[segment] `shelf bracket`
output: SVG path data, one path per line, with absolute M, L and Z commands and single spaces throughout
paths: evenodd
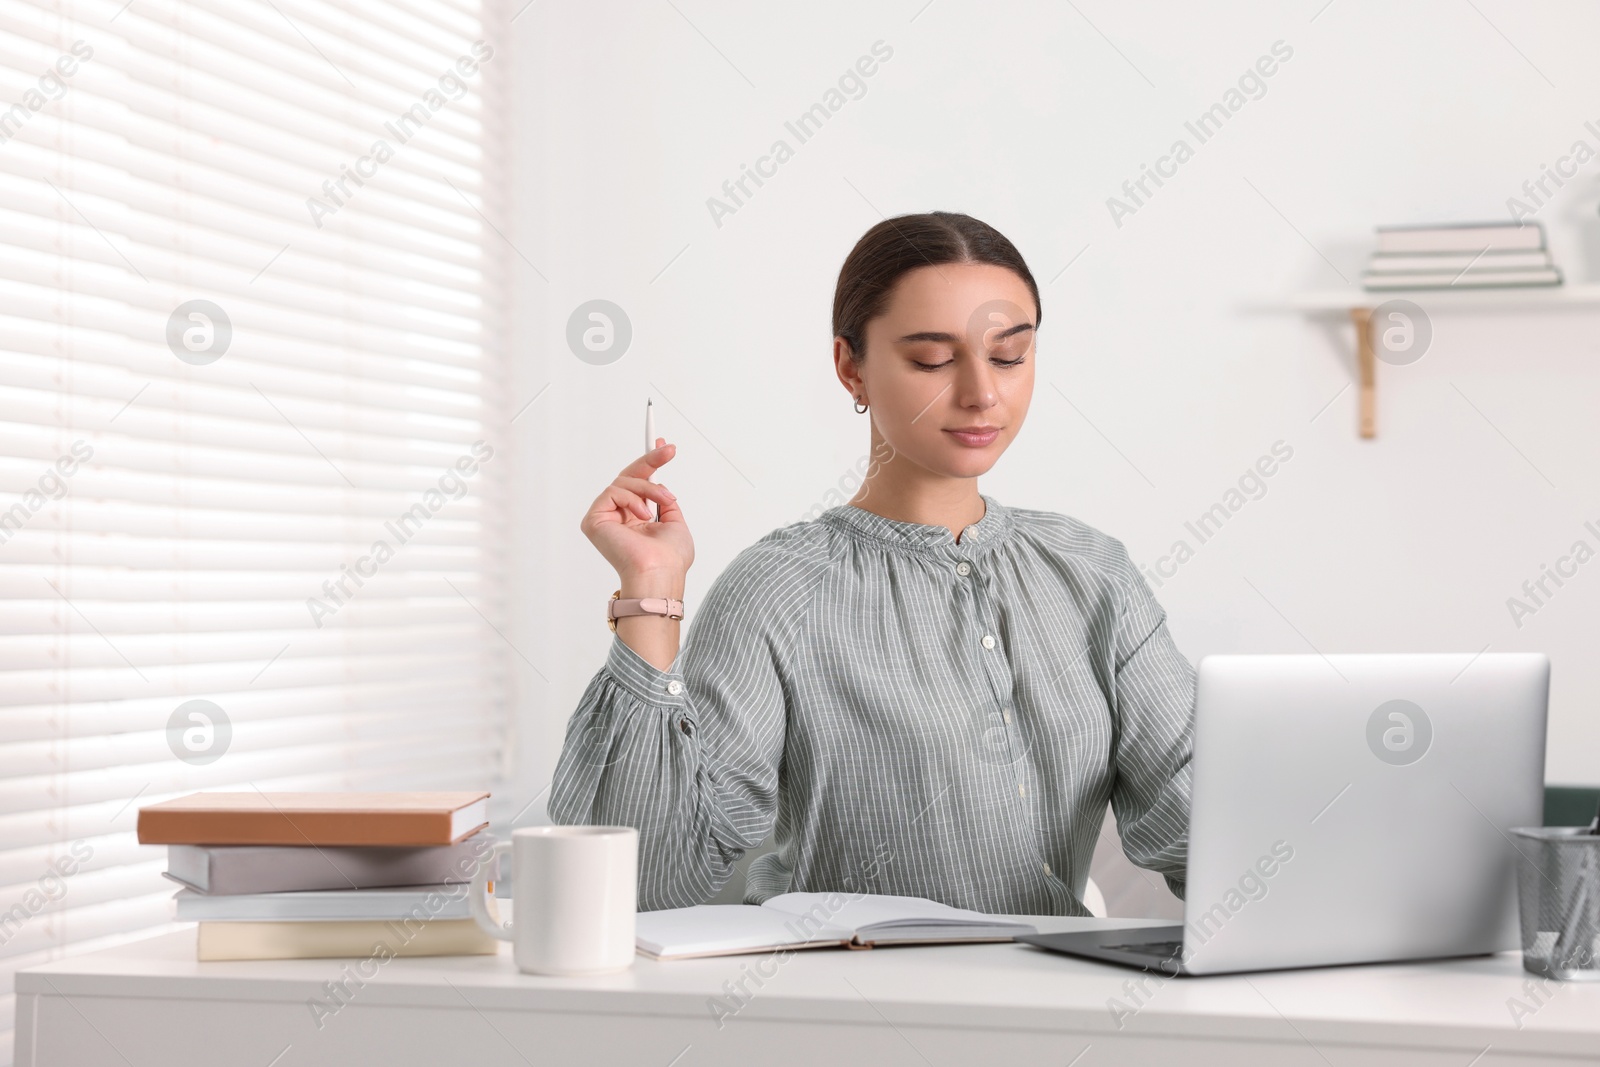
M 1372 309 L 1367 307 L 1351 307 L 1348 312 L 1356 332 L 1356 353 L 1359 393 L 1359 437 L 1370 439 L 1376 436 L 1375 404 L 1376 400 L 1375 373 L 1375 354 L 1371 329 L 1371 319 Z

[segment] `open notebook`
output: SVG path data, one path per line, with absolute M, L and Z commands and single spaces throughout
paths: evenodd
M 769 950 L 845 946 L 861 948 L 892 944 L 1012 940 L 1016 935 L 1037 933 L 1033 925 L 1006 920 L 917 897 L 823 893 L 787 893 L 771 898 L 760 905 L 710 905 L 642 912 L 636 916 L 636 942 L 638 951 L 654 959 L 676 959 L 764 952 Z

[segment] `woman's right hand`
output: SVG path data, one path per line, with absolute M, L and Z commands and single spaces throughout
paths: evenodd
M 657 446 L 623 469 L 591 505 L 579 527 L 626 583 L 635 578 L 668 578 L 680 583 L 694 560 L 693 542 L 682 512 L 672 492 L 649 478 L 675 456 L 676 445 L 667 445 L 664 438 L 657 437 Z M 652 521 L 648 504 L 652 500 L 658 502 L 660 521 Z

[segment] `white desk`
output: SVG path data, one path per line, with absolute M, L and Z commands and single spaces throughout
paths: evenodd
M 519 975 L 509 955 L 390 960 L 319 1028 L 309 1003 L 353 961 L 195 962 L 192 932 L 180 932 L 23 971 L 17 976 L 17 1063 L 22 1067 L 251 1067 L 462 1065 L 626 1064 L 630 1067 L 694 1067 L 707 1064 L 1015 1064 L 1088 1067 L 1146 1063 L 1335 1067 L 1404 1064 L 1450 1067 L 1600 1063 L 1600 984 L 1551 983 L 1519 1029 L 1507 999 L 1530 1001 L 1517 953 L 1420 964 L 1338 968 L 1151 982 L 1142 1008 L 1118 1029 L 1106 1002 L 1114 997 L 1136 1007 L 1130 984 L 1140 973 L 1007 943 L 797 952 L 782 964 L 760 955 L 659 963 L 640 957 L 631 972 L 591 979 L 554 979 Z M 758 963 L 776 973 L 720 1031 L 707 1003 Z M 1039 917 L 1040 930 L 1081 928 L 1104 920 Z

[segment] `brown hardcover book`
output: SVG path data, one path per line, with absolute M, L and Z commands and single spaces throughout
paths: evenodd
M 438 846 L 458 842 L 487 826 L 488 792 L 216 793 L 193 794 L 140 808 L 137 821 L 137 837 L 141 844 L 336 846 Z

